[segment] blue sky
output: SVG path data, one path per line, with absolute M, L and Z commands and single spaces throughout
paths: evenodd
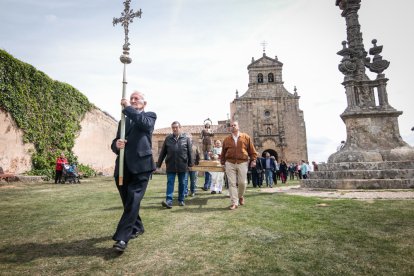
M 291 93 L 295 84 L 301 97 L 300 107 L 304 112 L 307 131 L 309 160 L 326 161 L 341 140 L 346 137 L 345 127 L 339 116 L 346 107 L 346 100 L 342 84 L 343 76 L 337 69 L 341 57 L 335 54 L 341 49 L 341 41 L 346 38 L 346 25 L 334 1 L 280 0 L 133 0 L 130 7 L 136 11 L 141 8 L 143 12 L 141 19 L 135 19 L 130 28 L 131 57 L 133 61 L 127 68 L 128 94 L 137 89 L 145 93 L 148 99 L 148 109 L 158 113 L 157 128 L 168 127 L 172 121 L 177 120 L 184 124 L 200 124 L 208 117 L 216 122 L 227 118 L 230 102 L 234 99 L 236 89 L 242 94 L 247 91 L 248 77 L 247 66 L 253 57 L 260 58 L 262 53 L 261 41 L 267 41 L 266 54 L 272 57 L 276 56 L 284 63 L 283 76 L 285 86 Z M 112 27 L 112 17 L 119 17 L 123 9 L 122 0 L 0 0 L 0 47 L 19 59 L 32 65 L 57 80 L 68 83 L 81 91 L 98 107 L 119 119 L 121 109 L 119 104 L 122 93 L 122 64 L 119 60 L 124 39 L 123 27 Z M 411 48 L 414 44 L 412 11 L 414 2 L 405 0 L 362 0 L 362 7 L 359 13 L 366 50 L 371 47 L 371 40 L 376 37 L 379 45 L 384 45 L 382 56 L 392 63 L 385 73 L 389 80 L 387 88 L 391 105 L 404 113 L 399 118 L 400 133 L 406 142 L 414 146 L 414 132 L 410 131 L 414 124 L 414 93 L 411 83 L 414 59 Z

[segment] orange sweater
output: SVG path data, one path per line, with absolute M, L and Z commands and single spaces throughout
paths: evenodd
M 257 156 L 257 153 L 249 135 L 244 133 L 240 133 L 236 145 L 232 136 L 232 134 L 224 139 L 222 146 L 221 160 L 221 164 L 224 165 L 226 161 L 235 164 L 246 162 L 250 159 L 251 160 L 256 160 Z

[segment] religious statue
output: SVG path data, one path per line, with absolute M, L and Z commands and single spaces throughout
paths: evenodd
M 204 155 L 204 159 L 207 160 L 209 159 L 209 152 L 213 151 L 212 150 L 212 138 L 214 135 L 214 134 L 211 129 L 212 122 L 208 117 L 205 121 L 204 119 L 204 128 L 201 132 L 202 146 L 203 153 Z

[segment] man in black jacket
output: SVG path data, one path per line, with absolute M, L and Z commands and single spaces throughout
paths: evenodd
M 178 176 L 178 200 L 180 206 L 184 206 L 184 195 L 185 189 L 184 182 L 188 167 L 193 167 L 192 148 L 191 138 L 181 133 L 181 124 L 175 120 L 171 125 L 173 133 L 166 137 L 158 158 L 157 167 L 159 170 L 165 158 L 166 165 L 167 181 L 166 200 L 162 202 L 162 206 L 163 206 L 169 209 L 172 207 L 175 177 Z
M 147 103 L 143 94 L 135 90 L 130 97 L 130 101 L 122 99 L 121 104 L 124 108 L 122 112 L 126 115 L 125 134 L 125 140 L 120 140 L 120 127 L 118 127 L 117 137 L 112 141 L 111 147 L 112 151 L 118 155 L 115 167 L 115 180 L 124 208 L 122 216 L 119 222 L 115 233 L 112 238 L 116 241 L 113 248 L 118 251 L 123 252 L 126 248 L 129 240 L 136 237 L 144 232 L 144 227 L 139 215 L 140 203 L 145 193 L 151 174 L 155 170 L 155 166 L 152 154 L 152 135 L 157 115 L 152 112 L 145 112 L 144 109 Z M 123 183 L 119 186 L 119 150 L 124 148 L 124 166 Z

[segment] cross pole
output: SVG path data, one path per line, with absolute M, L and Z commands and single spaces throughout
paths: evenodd
M 123 71 L 123 80 L 122 99 L 126 98 L 126 87 L 127 83 L 126 78 L 126 65 L 131 63 L 132 59 L 129 56 L 130 44 L 128 35 L 129 31 L 129 23 L 132 23 L 134 18 L 137 17 L 141 18 L 142 13 L 141 8 L 139 11 L 135 12 L 130 8 L 130 4 L 131 0 L 126 0 L 123 2 L 124 6 L 124 10 L 121 14 L 121 18 L 113 18 L 113 26 L 119 23 L 124 27 L 125 37 L 123 48 L 123 53 L 120 57 L 120 61 L 124 64 Z M 118 185 L 123 185 L 124 167 L 124 149 L 120 149 L 119 158 L 119 178 Z M 125 116 L 121 111 L 121 116 L 120 139 L 125 141 Z

